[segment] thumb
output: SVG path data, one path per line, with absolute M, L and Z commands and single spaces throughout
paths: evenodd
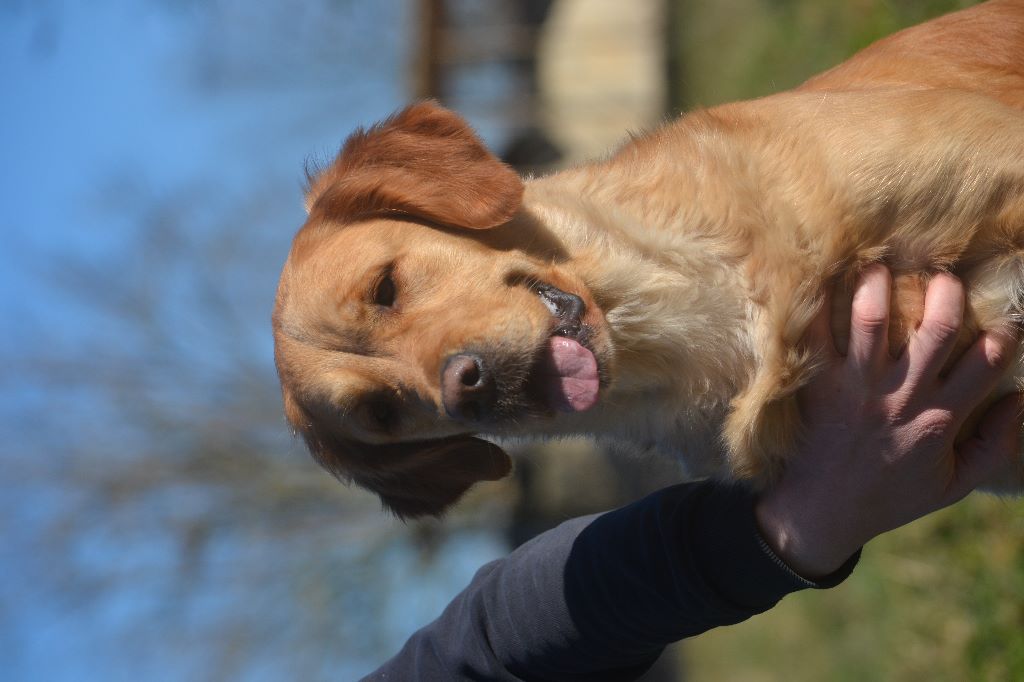
M 1005 466 L 1017 455 L 1024 397 L 1017 392 L 1003 398 L 988 409 L 973 436 L 957 448 L 954 476 L 947 494 L 947 503 L 952 503 L 962 498 Z

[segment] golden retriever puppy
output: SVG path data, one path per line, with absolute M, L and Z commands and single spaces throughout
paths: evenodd
M 488 152 L 461 117 L 431 102 L 419 103 L 348 139 L 334 163 L 310 179 L 307 222 L 297 234 L 281 276 L 273 324 L 286 416 L 323 467 L 378 492 L 385 505 L 401 516 L 440 513 L 476 481 L 504 476 L 511 464 L 501 448 L 476 436 L 514 437 L 583 434 L 614 438 L 680 455 L 693 474 L 771 482 L 801 431 L 794 393 L 814 372 L 815 356 L 800 345 L 801 336 L 833 287 L 837 344 L 845 344 L 851 278 L 867 263 L 885 262 L 895 275 L 890 343 L 897 351 L 920 320 L 923 290 L 931 273 L 950 270 L 966 282 L 969 300 L 962 342 L 1001 320 L 1022 318 L 1024 277 L 1024 0 L 997 0 L 897 33 L 790 92 L 693 113 L 627 144 L 605 160 L 525 182 Z M 992 485 L 1019 492 L 1024 481 L 1015 468 Z M 1024 373 L 1018 360 L 999 390 L 1007 393 Z

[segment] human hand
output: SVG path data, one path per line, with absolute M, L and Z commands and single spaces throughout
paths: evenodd
M 838 569 L 857 549 L 872 538 L 960 500 L 1017 454 L 1018 434 L 1021 418 L 1018 393 L 1006 397 L 988 409 L 971 438 L 954 446 L 954 438 L 966 418 L 994 388 L 1016 355 L 1017 332 L 1009 326 L 983 333 L 947 373 L 941 372 L 955 345 L 964 310 L 964 289 L 955 276 L 937 274 L 927 288 L 923 321 L 898 359 L 888 354 L 887 332 L 891 281 L 887 268 L 875 265 L 864 272 L 853 299 L 849 347 L 846 356 L 838 355 L 831 337 L 827 304 L 808 332 L 808 342 L 821 349 L 826 366 L 798 395 L 805 428 L 801 443 L 776 486 L 762 495 L 755 508 L 759 528 L 768 544 L 793 570 L 807 578 L 824 576 Z

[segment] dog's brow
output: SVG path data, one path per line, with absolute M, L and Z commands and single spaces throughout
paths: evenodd
M 320 350 L 333 353 L 345 353 L 369 357 L 377 357 L 381 355 L 376 351 L 366 330 L 356 328 L 340 329 L 336 326 L 327 324 L 320 324 L 313 328 L 291 324 L 281 324 L 281 330 L 283 334 L 299 344 Z
M 325 325 L 320 334 L 316 346 L 327 351 L 345 353 L 368 357 L 375 357 L 379 355 L 371 341 L 370 334 L 364 329 L 354 328 L 340 329 L 336 327 Z
M 330 350 L 369 357 L 381 357 L 385 354 L 373 343 L 372 334 L 365 324 L 354 323 L 350 324 L 334 325 L 328 324 L 321 330 L 322 336 L 327 342 L 323 347 Z M 370 268 L 349 287 L 348 299 L 360 301 L 360 305 L 365 305 L 366 299 L 373 296 L 373 291 L 382 279 L 394 271 L 397 264 L 393 259 L 381 264 Z

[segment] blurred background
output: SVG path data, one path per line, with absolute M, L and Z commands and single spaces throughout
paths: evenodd
M 383 514 L 375 497 L 340 485 L 316 468 L 284 424 L 273 366 L 269 318 L 277 276 L 292 236 L 303 220 L 301 186 L 305 159 L 329 159 L 347 134 L 418 97 L 432 96 L 466 114 L 494 150 L 526 173 L 537 173 L 593 156 L 685 109 L 789 88 L 887 33 L 970 3 L 958 0 L 722 0 L 708 4 L 674 0 L 312 0 L 270 3 L 247 0 L 1 0 L 0 5 L 0 148 L 5 158 L 0 193 L 3 370 L 0 374 L 0 675 L 6 680 L 356 679 L 395 652 L 413 630 L 433 619 L 480 565 L 565 518 L 621 504 L 680 478 L 671 462 L 569 442 L 520 450 L 516 476 L 507 482 L 482 485 L 445 521 L 402 524 Z M 1024 680 L 1024 505 L 975 494 L 964 503 L 885 537 L 870 547 L 854 577 L 835 591 L 790 596 L 773 612 L 669 649 L 648 680 Z

